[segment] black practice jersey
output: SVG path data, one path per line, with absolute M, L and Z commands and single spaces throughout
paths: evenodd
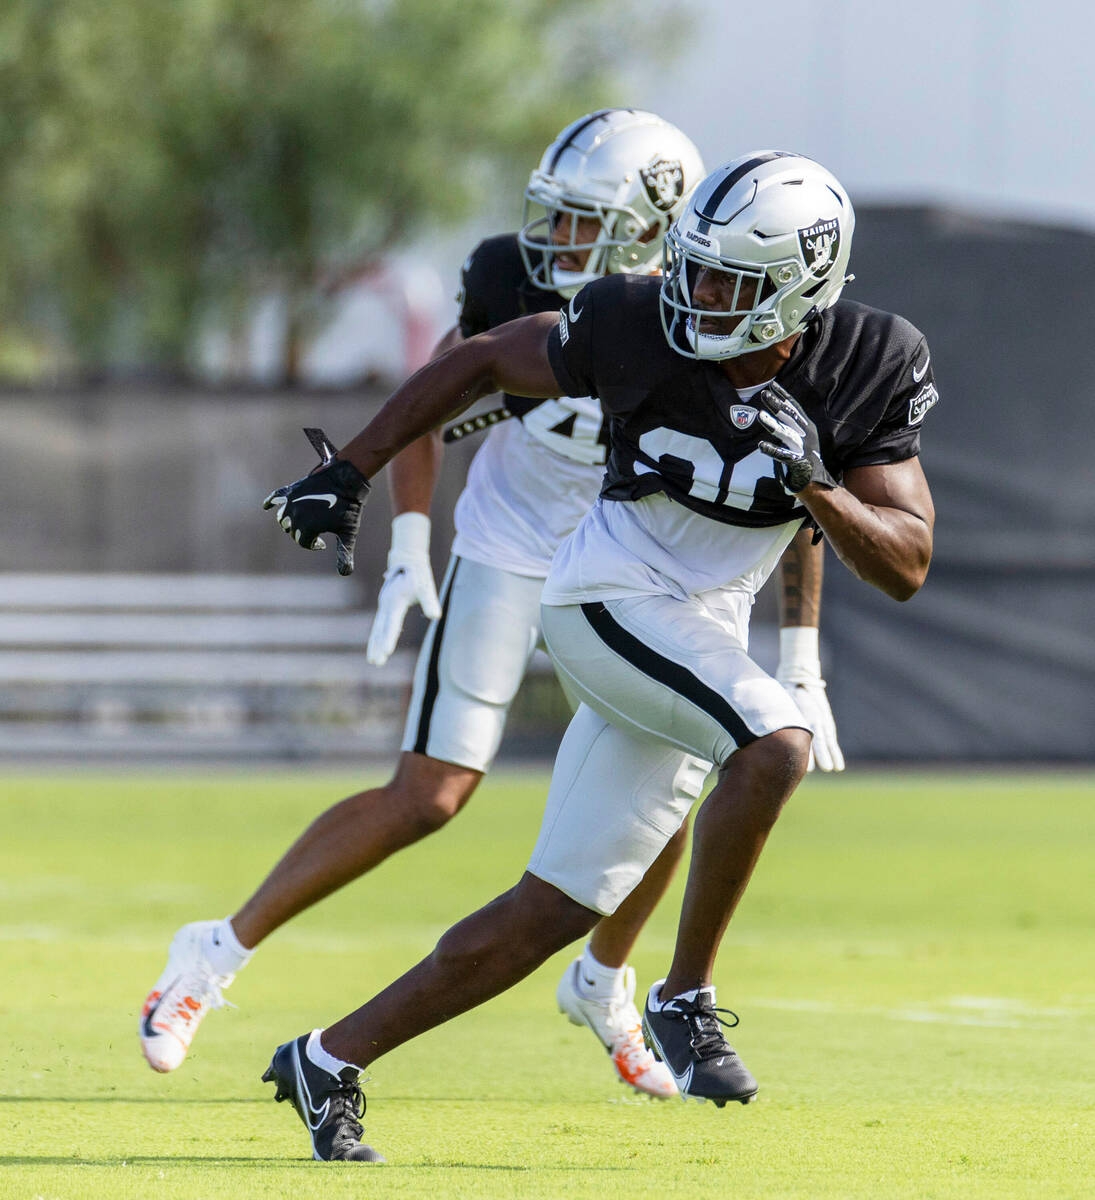
M 633 500 L 660 492 L 698 513 L 734 526 L 772 527 L 807 515 L 776 479 L 774 461 L 757 447 L 768 436 L 752 405 L 743 403 L 718 364 L 683 357 L 669 346 L 661 325 L 658 278 L 614 275 L 590 283 L 572 299 L 549 338 L 548 353 L 557 381 L 566 393 L 597 396 L 610 420 L 610 451 L 602 499 Z M 841 301 L 821 314 L 803 334 L 777 378 L 817 425 L 822 458 L 838 481 L 849 467 L 904 461 L 919 454 L 919 429 L 926 412 L 938 399 L 924 336 L 904 318 L 849 301 Z
M 459 323 L 461 334 L 468 338 L 523 316 L 560 309 L 566 302 L 558 293 L 535 287 L 528 279 L 515 234 L 509 233 L 485 239 L 472 251 L 462 268 Z M 503 400 L 509 411 L 522 420 L 533 434 L 566 455 L 594 462 L 604 462 L 607 443 L 607 422 L 596 407 L 591 404 L 592 414 L 576 412 L 542 400 L 505 394 Z M 584 455 L 580 446 L 594 443 Z M 571 439 L 575 444 L 568 450 L 568 442 L 554 439 Z

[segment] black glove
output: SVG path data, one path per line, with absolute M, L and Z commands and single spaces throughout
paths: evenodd
M 347 576 L 353 572 L 353 555 L 364 503 L 370 491 L 370 484 L 350 462 L 334 458 L 336 450 L 319 430 L 305 429 L 306 434 L 321 456 L 322 464 L 313 473 L 271 492 L 262 504 L 264 509 L 275 509 L 275 516 L 282 528 L 302 547 L 311 550 L 322 550 L 327 546 L 320 534 L 326 532 L 335 533 L 337 570 L 340 575 Z
M 759 449 L 776 460 L 778 479 L 789 494 L 798 494 L 811 482 L 832 488 L 839 486 L 836 480 L 830 475 L 821 458 L 817 427 L 794 398 L 778 382 L 772 382 L 757 395 L 754 402 L 758 405 L 758 419 L 777 441 L 760 441 Z

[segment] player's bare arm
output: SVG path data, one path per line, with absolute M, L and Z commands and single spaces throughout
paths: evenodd
M 780 579 L 779 610 L 781 627 L 815 627 L 819 624 L 822 586 L 824 546 L 819 540 L 815 545 L 812 529 L 799 530 L 786 549 L 780 561 Z
M 934 509 L 927 482 L 918 457 L 897 463 L 848 469 L 841 488 L 810 483 L 798 496 L 822 529 L 839 558 L 856 576 L 898 600 L 908 600 L 923 585 L 930 564 L 933 542 Z
M 442 455 L 440 431 L 432 430 L 405 446 L 391 461 L 388 476 L 393 515 L 411 512 L 428 514 L 440 472 Z M 453 326 L 440 339 L 430 357 L 431 363 L 461 343 L 463 339 L 458 326 Z
M 907 600 L 920 588 L 926 577 L 931 558 L 934 511 L 928 486 L 917 456 L 891 463 L 848 468 L 840 485 L 823 462 L 817 426 L 798 401 L 777 382 L 760 393 L 758 419 L 771 436 L 758 447 L 777 461 L 777 475 L 786 490 L 802 503 L 826 535 L 841 561 L 859 578 L 898 600 Z
M 393 512 L 390 548 L 366 649 L 366 660 L 371 665 L 380 666 L 386 663 L 394 651 L 410 608 L 417 603 L 428 620 L 439 617 L 441 610 L 430 558 L 431 523 L 429 513 L 441 468 L 442 444 L 439 431 L 431 431 L 413 441 L 397 454 L 390 465 L 388 480 Z M 453 326 L 440 340 L 429 357 L 433 361 L 461 342 L 460 328 Z
M 339 460 L 349 461 L 368 480 L 410 442 L 456 416 L 481 397 L 499 391 L 539 398 L 557 397 L 562 394 L 547 355 L 547 336 L 557 323 L 557 314 L 550 312 L 523 317 L 465 341 L 418 371 L 394 393 L 374 419 L 338 453 Z
M 324 550 L 323 533 L 336 536 L 337 570 L 344 576 L 353 572 L 354 550 L 363 507 L 370 490 L 370 478 L 407 445 L 458 414 L 483 395 L 502 390 L 518 395 L 546 398 L 563 394 L 548 360 L 547 340 L 558 319 L 549 311 L 510 322 L 462 343 L 418 371 L 392 395 L 375 419 L 338 453 L 318 430 L 311 433 L 324 461 L 311 474 L 271 492 L 263 506 L 274 511 L 279 524 L 303 549 Z

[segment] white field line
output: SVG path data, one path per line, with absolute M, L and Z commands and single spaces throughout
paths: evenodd
M 898 1007 L 844 1005 L 804 999 L 758 999 L 751 1002 L 758 1007 L 784 1011 L 843 1016 L 863 1015 L 910 1022 L 1000 1028 L 1025 1028 L 1090 1017 L 1095 1009 L 1095 997 L 1068 997 L 1069 1004 L 1050 1007 L 1033 1007 L 1013 997 L 983 997 L 955 996 L 930 1005 L 914 1004 Z

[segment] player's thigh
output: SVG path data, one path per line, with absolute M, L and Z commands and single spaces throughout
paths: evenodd
M 605 914 L 613 912 L 635 887 L 678 828 L 701 792 L 710 765 L 659 739 L 626 733 L 583 704 L 579 707 L 566 732 L 557 755 L 540 833 L 528 866 L 529 872 L 553 885 L 584 906 Z
M 539 638 L 539 598 L 543 580 L 521 576 L 453 556 L 441 587 L 441 616 L 431 624 L 419 655 L 401 749 L 479 771 L 487 770 L 497 751 L 509 709 Z
M 701 603 L 657 595 L 562 607 L 544 607 L 542 617 L 544 634 L 557 671 L 568 678 L 571 691 L 604 718 L 632 735 L 659 737 L 704 760 L 723 765 L 736 750 L 778 729 L 804 725 L 800 713 L 783 688 L 749 658 L 745 644 L 747 614 L 742 613 L 737 631 L 727 618 L 716 619 Z

